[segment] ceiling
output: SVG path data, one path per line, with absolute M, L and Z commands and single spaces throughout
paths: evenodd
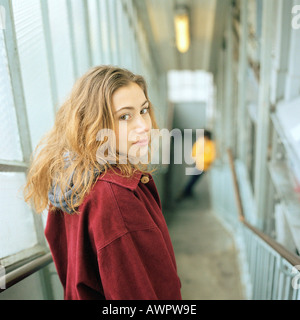
M 181 70 L 195 70 L 200 69 L 213 72 L 212 68 L 214 64 L 214 52 L 219 46 L 221 40 L 220 35 L 222 30 L 221 23 L 224 14 L 221 7 L 228 1 L 224 0 L 135 0 L 136 5 L 139 17 L 142 21 L 149 41 L 150 48 L 156 63 L 161 72 L 165 72 L 172 69 Z M 174 20 L 175 8 L 182 4 L 188 7 L 190 14 L 191 46 L 187 53 L 180 53 L 176 48 L 175 43 Z

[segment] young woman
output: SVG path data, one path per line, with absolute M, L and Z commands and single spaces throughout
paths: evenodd
M 42 139 L 33 156 L 25 189 L 25 200 L 33 205 L 36 211 L 41 212 L 48 207 L 47 223 L 45 233 L 59 277 L 64 287 L 64 299 L 136 299 L 181 299 L 180 286 L 173 249 L 166 223 L 161 210 L 161 202 L 148 163 L 140 160 L 151 155 L 150 140 L 150 130 L 157 127 L 152 106 L 148 97 L 146 84 L 144 78 L 127 70 L 110 66 L 98 66 L 91 69 L 76 82 L 68 98 L 58 111 L 53 129 Z M 113 133 L 107 136 L 102 132 Z

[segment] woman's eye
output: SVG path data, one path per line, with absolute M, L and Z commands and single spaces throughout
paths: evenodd
M 128 120 L 130 116 L 129 114 L 124 114 L 126 115 L 123 115 L 119 118 L 122 120 Z
M 149 110 L 149 107 L 146 107 L 142 109 L 141 112 L 142 114 L 146 114 Z

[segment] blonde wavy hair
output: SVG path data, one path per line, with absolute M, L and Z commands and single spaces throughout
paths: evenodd
M 72 175 L 72 194 L 71 199 L 67 204 L 68 208 L 75 212 L 97 180 L 97 173 L 106 173 L 108 169 L 114 170 L 114 166 L 121 170 L 121 174 L 130 177 L 138 170 L 144 173 L 151 173 L 157 169 L 150 169 L 148 164 L 134 164 L 130 163 L 124 164 L 118 163 L 118 158 L 116 164 L 104 163 L 99 163 L 96 158 L 97 150 L 106 141 L 97 141 L 97 134 L 101 128 L 106 128 L 115 131 L 112 107 L 112 95 L 119 88 L 134 83 L 138 84 L 143 91 L 149 103 L 149 112 L 153 130 L 158 128 L 155 118 L 153 107 L 148 97 L 147 86 L 144 78 L 125 69 L 111 66 L 97 66 L 92 68 L 76 81 L 66 101 L 62 104 L 57 112 L 53 128 L 43 137 L 35 149 L 31 157 L 26 184 L 24 188 L 24 200 L 39 213 L 46 209 L 55 210 L 55 206 L 49 206 L 48 192 L 52 188 L 66 190 L 70 187 L 70 179 Z M 151 153 L 151 148 L 149 147 L 148 157 Z

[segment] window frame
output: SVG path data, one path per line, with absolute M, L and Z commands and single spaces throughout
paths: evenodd
M 12 3 L 8 0 L 0 0 L 0 4 L 5 8 L 6 18 L 6 27 L 3 31 L 4 35 L 4 40 L 8 62 L 13 98 L 17 121 L 17 125 L 19 132 L 21 149 L 23 157 L 23 161 L 14 161 L 0 160 L 0 172 L 27 172 L 32 152 L 32 148 L 25 100 L 21 72 L 18 48 L 17 44 Z M 44 255 L 49 252 L 49 249 L 44 236 L 44 226 L 42 216 L 37 214 L 31 209 L 30 210 L 33 217 L 34 228 L 36 232 L 37 242 L 33 247 L 26 248 L 12 255 L 0 258 L 0 264 L 7 268 L 14 269 L 23 261 L 35 258 L 33 257 Z

